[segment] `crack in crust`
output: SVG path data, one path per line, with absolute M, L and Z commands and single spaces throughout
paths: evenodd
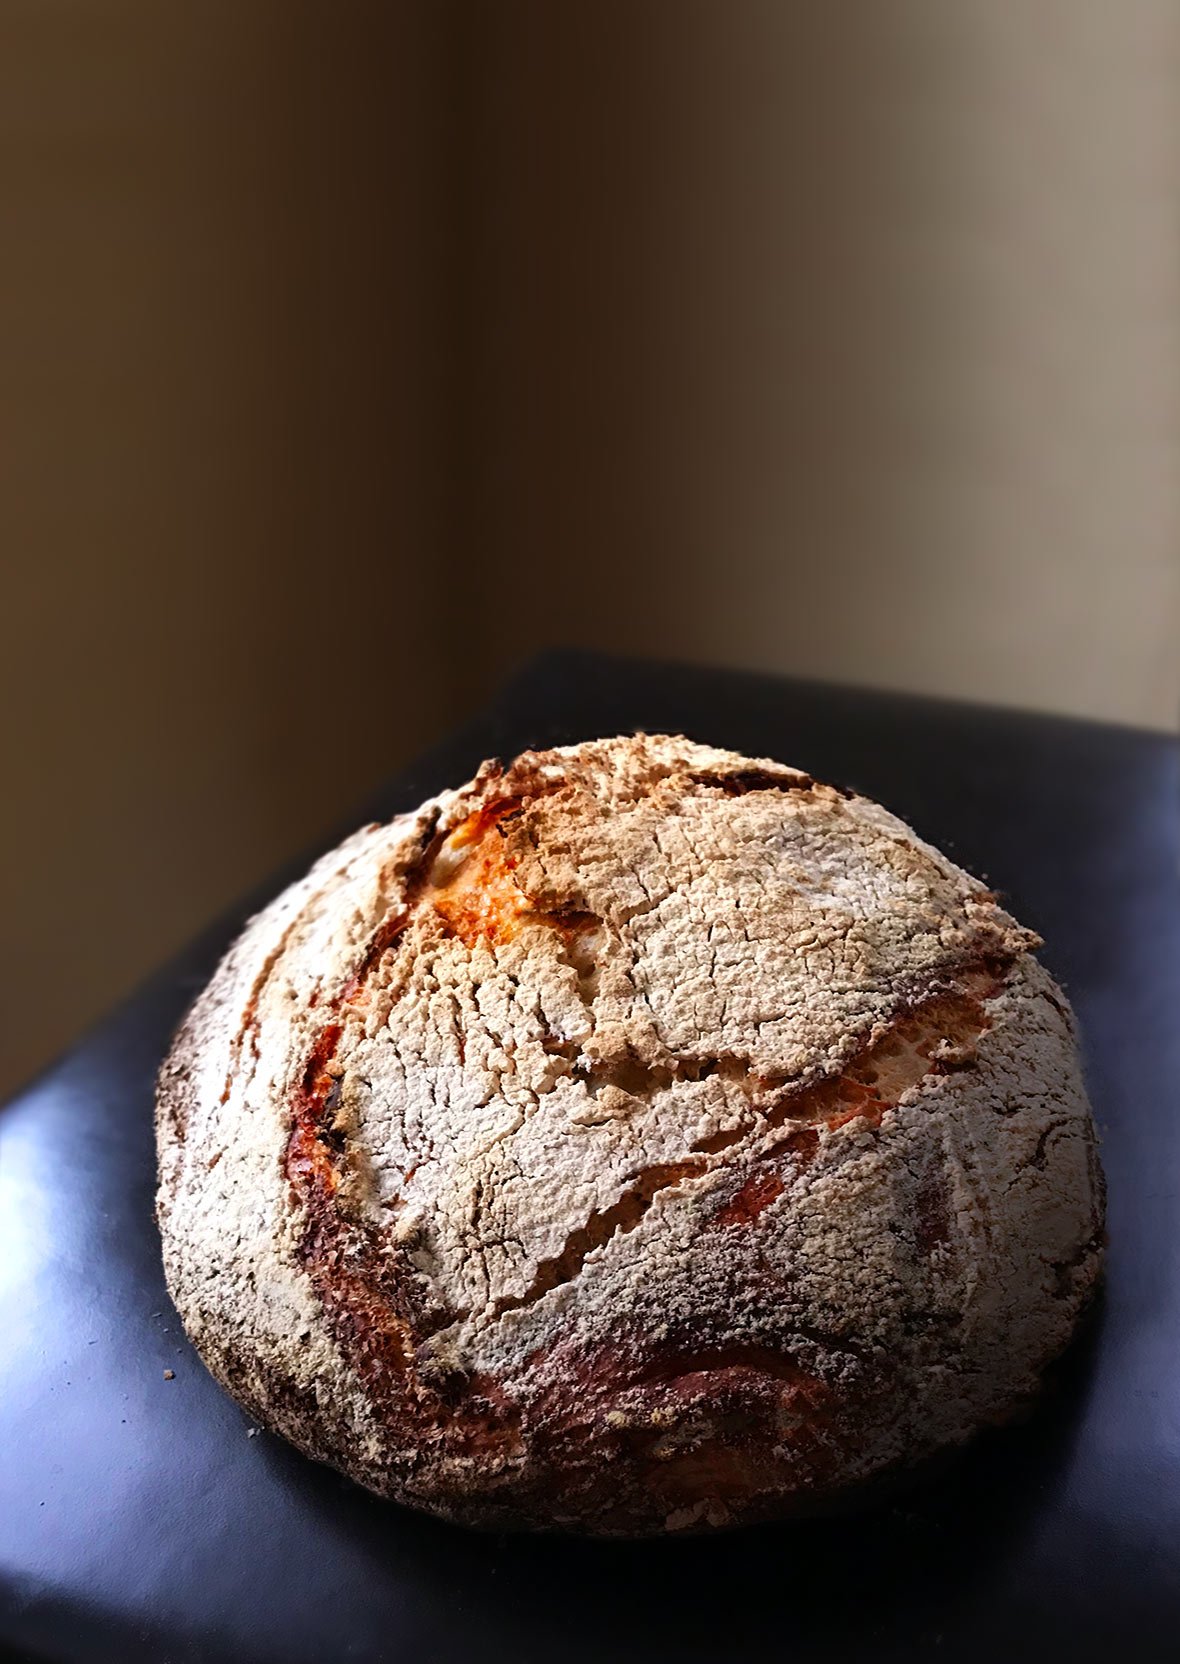
M 583 1225 L 570 1235 L 559 1256 L 541 1262 L 531 1286 L 523 1295 L 503 1298 L 494 1307 L 493 1318 L 534 1303 L 556 1288 L 572 1281 L 580 1274 L 589 1256 L 616 1236 L 631 1231 L 640 1223 L 656 1196 L 683 1183 L 686 1179 L 704 1171 L 706 1165 L 704 1157 L 690 1157 L 682 1161 L 655 1165 L 644 1170 L 618 1200 L 605 1210 L 592 1212 Z

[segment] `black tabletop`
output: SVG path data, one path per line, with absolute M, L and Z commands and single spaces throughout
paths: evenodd
M 253 1426 L 202 1370 L 164 1293 L 153 1209 L 152 1077 L 174 1026 L 249 909 L 221 922 L 0 1115 L 0 1646 L 50 1659 L 521 1661 L 818 1659 L 1071 1657 L 1071 1661 L 1180 1659 L 1180 1119 L 1180 746 L 1166 735 L 739 675 L 557 654 L 536 662 L 461 733 L 399 776 L 354 821 L 397 812 L 468 776 L 483 756 L 644 726 L 771 755 L 876 797 L 1007 895 L 1012 910 L 1046 937 L 1044 957 L 1076 1003 L 1109 1181 L 1111 1250 L 1105 1300 L 1028 1424 L 982 1438 L 935 1479 L 859 1518 L 753 1529 L 718 1538 L 639 1544 L 474 1535 L 378 1501 Z M 285 873 L 249 900 L 251 910 L 293 876 Z

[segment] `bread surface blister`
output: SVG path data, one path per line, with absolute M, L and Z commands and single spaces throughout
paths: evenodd
M 1032 953 L 1040 944 L 984 888 L 881 807 L 782 765 L 663 736 L 636 735 L 524 755 L 392 822 L 361 829 L 251 922 L 187 1017 L 159 1074 L 159 1215 L 169 1287 L 191 1338 L 212 1372 L 258 1420 L 377 1492 L 467 1524 L 625 1535 L 702 1530 L 815 1511 L 1007 1419 L 1030 1401 L 1094 1292 L 1102 1264 L 1103 1184 L 1068 1001 Z

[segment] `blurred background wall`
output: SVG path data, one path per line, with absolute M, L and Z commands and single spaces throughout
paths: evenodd
M 10 0 L 0 13 L 0 526 L 4 587 L 0 1091 L 14 1085 L 218 909 L 339 819 L 351 802 L 485 695 L 505 669 L 537 647 L 564 641 L 943 693 L 1173 729 L 1180 707 L 1180 7 L 1169 0 L 890 0 L 858 7 L 770 0 L 425 3 L 295 0 Z

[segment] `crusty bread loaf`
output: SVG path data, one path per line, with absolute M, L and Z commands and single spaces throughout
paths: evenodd
M 1038 944 L 985 889 L 881 808 L 783 766 L 664 737 L 638 736 L 525 755 L 391 823 L 362 829 L 251 922 L 182 1026 L 159 1078 L 159 1213 L 169 1285 L 190 1336 L 215 1375 L 260 1420 L 376 1491 L 466 1523 L 632 1534 L 709 1528 L 808 1510 L 948 1446 L 1019 1408 L 1068 1339 L 1101 1271 L 1103 1186 L 1067 1001 L 1030 953 Z

